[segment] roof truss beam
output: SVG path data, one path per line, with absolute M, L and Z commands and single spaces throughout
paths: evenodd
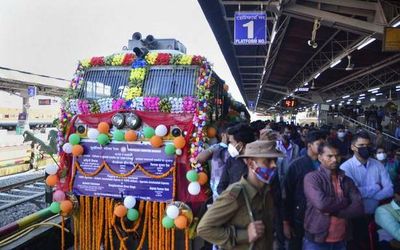
M 338 14 L 333 13 L 315 8 L 297 4 L 289 4 L 283 7 L 283 14 L 297 18 L 309 20 L 320 19 L 322 24 L 343 30 L 347 30 L 355 33 L 368 34 L 377 34 L 380 38 L 383 34 L 384 27 L 382 24 L 378 24 L 357 19 Z

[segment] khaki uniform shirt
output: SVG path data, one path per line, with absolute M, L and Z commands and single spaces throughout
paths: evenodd
M 217 245 L 222 249 L 233 249 L 238 250 L 245 249 L 249 249 L 250 245 L 248 239 L 247 227 L 251 221 L 242 189 L 242 187 L 246 190 L 252 210 L 254 220 L 263 220 L 265 227 L 265 231 L 264 236 L 260 237 L 253 245 L 253 250 L 272 250 L 273 240 L 273 198 L 271 193 L 271 189 L 269 185 L 265 185 L 263 189 L 259 191 L 253 187 L 243 176 L 240 181 L 229 186 L 216 200 L 203 216 L 197 228 L 197 235 L 207 241 Z

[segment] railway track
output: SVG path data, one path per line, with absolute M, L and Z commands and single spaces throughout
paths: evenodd
M 0 212 L 5 210 L 11 207 L 27 202 L 32 202 L 36 200 L 41 199 L 45 194 L 45 188 L 46 184 L 44 182 L 44 177 L 38 177 L 4 186 L 5 187 L 0 187 Z

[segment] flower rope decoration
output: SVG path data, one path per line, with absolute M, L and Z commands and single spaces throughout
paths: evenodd
M 78 162 L 75 162 L 75 167 L 83 176 L 88 177 L 93 177 L 97 175 L 105 168 L 113 175 L 122 178 L 128 177 L 138 170 L 142 171 L 145 175 L 151 178 L 157 179 L 161 179 L 166 177 L 173 173 L 176 167 L 176 166 L 175 162 L 172 167 L 167 171 L 166 172 L 159 175 L 153 174 L 147 171 L 144 167 L 139 164 L 135 164 L 135 166 L 128 172 L 123 174 L 115 172 L 106 162 L 103 162 L 94 172 L 90 173 L 86 173 L 81 167 Z

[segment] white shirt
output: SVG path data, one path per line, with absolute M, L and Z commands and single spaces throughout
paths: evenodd
M 345 173 L 349 177 L 354 181 L 360 192 L 363 199 L 365 214 L 373 214 L 375 210 L 379 204 L 379 201 L 393 196 L 393 185 L 389 175 L 383 164 L 377 160 L 372 158 L 369 158 L 365 166 L 354 156 L 343 163 L 340 167 Z

